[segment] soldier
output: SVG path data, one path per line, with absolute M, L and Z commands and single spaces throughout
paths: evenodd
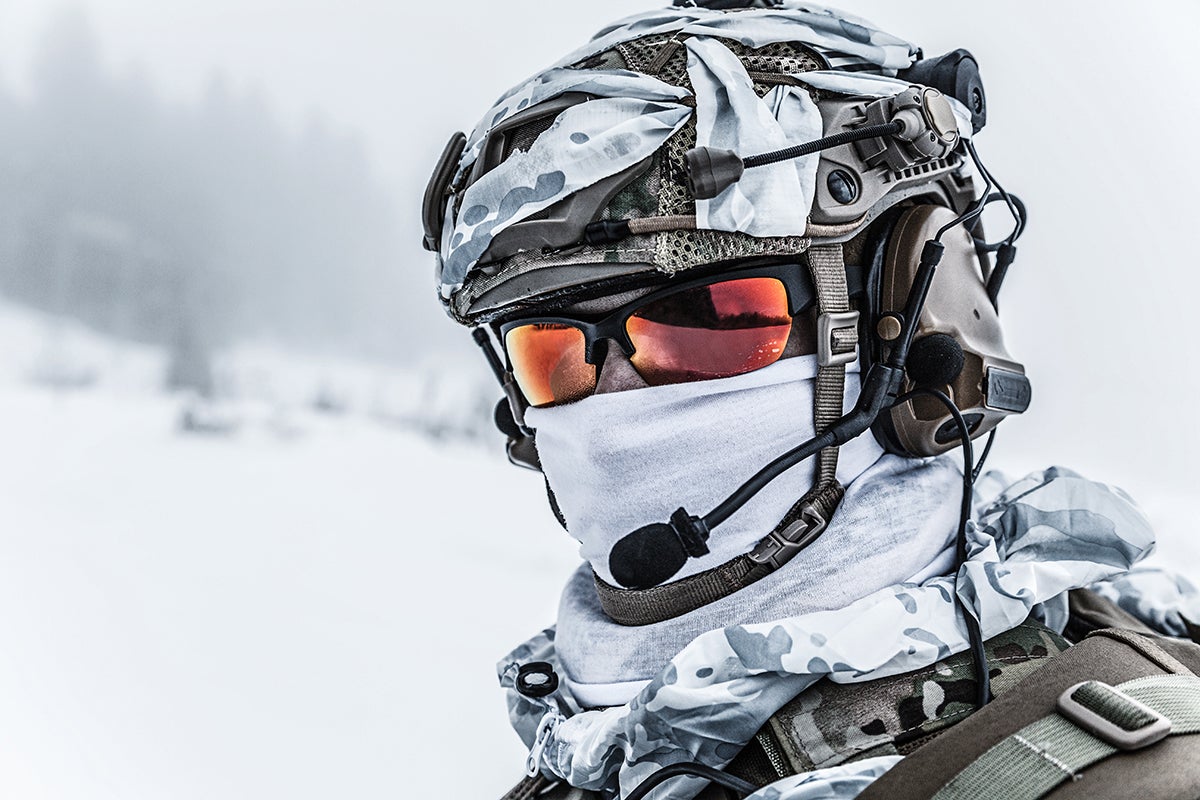
M 1100 628 L 1187 637 L 1197 592 L 1185 581 L 1134 566 L 1154 545 L 1148 522 L 1121 492 L 1055 467 L 1009 485 L 982 471 L 971 444 L 1030 403 L 1031 383 L 1003 343 L 996 301 L 1025 223 L 1025 207 L 989 173 L 972 142 L 988 115 L 977 64 L 966 50 L 934 58 L 863 20 L 793 0 L 682 3 L 620 21 L 500 99 L 471 134 L 452 137 L 425 194 L 425 244 L 437 254 L 440 297 L 450 316 L 472 328 L 507 395 L 496 414 L 514 463 L 544 472 L 550 504 L 585 560 L 564 590 L 556 626 L 519 647 L 499 664 L 513 725 L 530 749 L 527 777 L 508 797 L 738 797 L 772 798 L 926 796 L 962 785 L 1009 786 L 987 772 L 992 762 L 950 730 L 1051 712 L 1028 698 L 1026 677 L 1076 678 L 1102 644 L 1069 647 Z M 1054 768 L 1047 792 L 1087 765 L 1048 746 L 1033 751 Z M 1012 228 L 989 240 L 977 218 L 992 201 L 1008 207 Z M 1171 641 L 1171 664 L 1200 664 L 1187 643 Z M 1153 659 L 1149 644 L 1113 663 Z M 994 745 L 1025 734 L 996 725 Z

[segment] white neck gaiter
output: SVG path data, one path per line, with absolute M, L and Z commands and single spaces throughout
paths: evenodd
M 535 430 L 540 461 L 573 537 L 581 543 L 580 554 L 601 578 L 616 585 L 608 564 L 610 551 L 617 541 L 641 526 L 666 520 L 680 506 L 696 516 L 706 514 L 762 467 L 786 451 L 812 438 L 816 356 L 799 356 L 740 376 L 592 395 L 572 404 L 526 411 L 526 423 Z M 810 459 L 786 471 L 712 532 L 707 556 L 690 559 L 672 581 L 711 568 L 750 550 L 814 484 L 814 460 Z M 876 461 L 883 452 L 869 432 L 841 447 L 837 478 L 846 485 Z M 845 408 L 859 396 L 859 377 L 850 365 L 846 379 Z

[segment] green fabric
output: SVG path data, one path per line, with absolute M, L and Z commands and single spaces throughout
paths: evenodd
M 935 794 L 933 800 L 1036 800 L 1043 797 L 1064 781 L 1074 778 L 1084 768 L 1116 753 L 1117 749 L 1056 713 L 1032 723 L 988 750 Z M 1200 677 L 1192 675 L 1156 675 L 1130 681 L 1117 686 L 1124 693 L 1171 720 L 1171 735 L 1200 733 Z M 1113 712 L 1118 723 L 1132 724 L 1139 714 L 1110 691 L 1092 687 L 1078 701 L 1086 700 L 1100 713 Z
M 1134 731 L 1142 728 L 1153 722 L 1155 718 L 1152 714 L 1125 701 L 1123 697 L 1104 684 L 1097 681 L 1088 681 L 1077 689 L 1072 695 L 1072 699 L 1084 707 L 1108 719 L 1126 731 Z

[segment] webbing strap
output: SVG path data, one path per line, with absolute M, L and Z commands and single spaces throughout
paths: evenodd
M 814 420 L 816 433 L 822 433 L 843 415 L 844 390 L 846 369 L 842 356 L 855 353 L 857 346 L 857 324 L 849 326 L 819 323 L 819 336 L 829 336 L 829 342 L 818 342 L 819 359 L 834 363 L 819 363 L 815 386 Z M 807 254 L 817 297 L 819 315 L 827 321 L 850 312 L 849 297 L 841 244 L 811 246 Z M 839 449 L 835 446 L 822 450 L 818 455 L 816 467 L 815 486 L 825 485 L 835 480 Z
M 674 618 L 726 597 L 755 582 L 773 570 L 752 559 L 750 554 L 742 554 L 718 566 L 673 582 L 642 590 L 618 588 L 594 574 L 595 586 L 602 609 L 608 617 L 619 624 L 633 626 L 652 624 Z M 813 488 L 799 504 L 822 520 L 822 527 L 812 532 L 818 535 L 835 510 L 844 492 L 843 487 L 835 482 L 829 486 Z
M 1090 732 L 1060 713 L 1053 713 L 1019 730 L 985 752 L 935 794 L 932 800 L 1039 800 L 1067 779 L 1078 779 L 1081 770 L 1118 752 L 1119 748 L 1108 742 L 1104 735 Z M 1122 699 L 1121 694 L 1137 701 L 1170 722 L 1170 735 L 1200 733 L 1200 676 L 1175 674 L 1144 677 L 1123 683 L 1114 688 L 1091 681 L 1068 690 L 1084 705 L 1115 727 L 1115 732 L 1137 732 L 1151 723 L 1144 710 Z

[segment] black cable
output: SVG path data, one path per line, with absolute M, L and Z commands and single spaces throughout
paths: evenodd
M 980 196 L 972 201 L 964 212 L 955 219 L 947 223 L 938 231 L 933 241 L 939 243 L 946 232 L 961 224 L 969 228 L 982 214 L 988 203 L 987 199 L 995 184 L 990 175 L 983 166 L 972 141 L 964 138 L 963 143 L 976 167 L 985 181 L 985 186 Z
M 972 483 L 977 482 L 992 447 L 996 434 L 996 430 L 994 427 L 989 434 L 983 451 L 972 472 Z
M 759 787 L 721 771 L 696 762 L 683 762 L 669 765 L 660 769 L 642 781 L 633 791 L 626 795 L 625 800 L 641 800 L 660 784 L 673 777 L 682 776 L 700 777 L 729 789 L 744 797 L 757 791 Z
M 895 135 L 903 132 L 904 128 L 902 123 L 894 121 L 889 123 L 874 125 L 843 132 L 776 151 L 747 157 L 743 159 L 743 166 L 748 169 L 806 156 L 827 149 L 866 139 Z
M 702 522 L 709 530 L 724 522 L 782 472 L 811 457 L 821 450 L 835 443 L 833 436 L 828 430 L 825 434 L 807 441 L 781 455 L 761 469 L 720 504 L 702 518 Z
M 974 233 L 978 227 L 979 220 L 975 221 L 968 229 L 979 251 L 990 253 L 994 252 L 1006 244 L 1012 244 L 1023 232 L 1026 220 L 1026 207 L 1017 195 L 1012 194 L 1007 197 L 1011 204 L 1011 208 L 1015 208 L 1019 216 L 1014 217 L 1014 229 L 1004 238 L 995 242 L 989 242 Z M 987 196 L 985 206 L 1006 199 L 1000 192 L 996 191 Z
M 945 393 L 932 388 L 920 387 L 899 396 L 895 405 L 903 404 L 918 396 L 931 396 L 944 404 L 954 419 L 959 430 L 964 459 L 962 499 L 956 546 L 956 573 L 967 560 L 967 548 L 966 527 L 971 514 L 971 507 L 973 496 L 973 454 L 969 429 L 959 409 Z M 976 707 L 981 708 L 991 701 L 990 672 L 987 657 L 978 620 L 972 615 L 956 592 L 955 599 L 962 607 L 976 673 Z
M 1010 195 L 991 174 L 976 153 L 973 143 L 967 140 L 966 144 L 977 168 L 989 185 L 994 185 L 997 191 L 1006 203 L 1014 220 L 1014 230 L 997 246 L 998 254 L 997 263 L 988 279 L 987 294 L 994 307 L 998 308 L 998 296 L 1009 267 L 1015 258 L 1016 252 L 1015 243 L 1024 232 L 1028 217 L 1027 211 L 1022 201 L 1014 195 Z
M 1023 234 L 1027 221 L 1027 212 L 1023 202 L 1014 195 L 1010 195 L 994 177 L 982 162 L 975 151 L 973 143 L 968 140 L 968 146 L 971 152 L 974 163 L 986 181 L 995 186 L 997 192 L 1005 202 L 1014 221 L 1014 229 L 1003 242 L 1012 245 Z
M 481 327 L 477 327 L 472 330 L 472 337 L 483 353 L 493 373 L 503 387 L 505 381 L 505 369 L 485 329 Z
M 1010 244 L 1016 241 L 1023 232 L 1026 220 L 1024 210 L 1024 205 L 1007 192 L 991 173 L 983 163 L 974 147 L 973 141 L 965 140 L 966 146 L 976 167 L 980 174 L 990 186 L 994 186 L 998 195 L 1005 203 L 1014 222 L 1014 229 L 1004 241 Z M 988 202 L 992 202 L 989 196 Z

